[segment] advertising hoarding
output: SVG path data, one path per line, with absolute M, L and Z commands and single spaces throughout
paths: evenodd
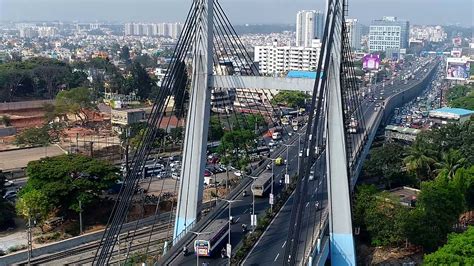
M 362 58 L 363 66 L 364 69 L 375 70 L 379 68 L 381 60 L 380 59 L 380 55 L 376 54 L 367 54 Z
M 451 52 L 451 57 L 455 57 L 460 58 L 462 54 L 462 49 L 460 48 L 453 48 Z
M 470 62 L 466 59 L 468 58 L 447 58 L 447 60 L 446 79 L 451 80 L 465 80 L 469 78 L 470 74 Z
M 460 47 L 462 44 L 462 38 L 460 37 L 456 37 L 452 39 L 452 42 L 454 46 Z

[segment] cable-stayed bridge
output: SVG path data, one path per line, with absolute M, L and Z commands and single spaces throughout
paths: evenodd
M 324 261 L 329 256 L 333 265 L 356 265 L 351 212 L 351 193 L 379 124 L 385 119 L 386 112 L 400 101 L 405 101 L 414 96 L 417 88 L 432 74 L 431 70 L 416 84 L 396 84 L 379 110 L 375 111 L 371 104 L 361 100 L 355 78 L 352 55 L 344 21 L 347 14 L 347 2 L 343 0 L 328 0 L 324 32 L 315 80 L 261 76 L 221 6 L 218 0 L 195 0 L 190 8 L 183 31 L 175 49 L 169 69 L 155 100 L 152 112 L 147 122 L 148 127 L 130 165 L 116 203 L 93 260 L 94 265 L 106 265 L 113 261 L 124 225 L 148 156 L 158 140 L 165 144 L 168 130 L 163 134 L 157 125 L 170 124 L 171 116 L 185 123 L 180 184 L 176 189 L 178 196 L 174 215 L 169 215 L 168 235 L 164 249 L 168 251 L 157 263 L 162 264 L 178 265 L 187 263 L 178 258 L 181 248 L 191 246 L 196 235 L 213 233 L 212 221 L 219 219 L 232 200 L 239 199 L 242 191 L 249 190 L 252 178 L 265 171 L 265 167 L 286 151 L 296 156 L 286 156 L 287 165 L 293 162 L 299 166 L 292 171 L 296 187 L 284 219 L 289 226 L 281 229 L 281 233 L 286 239 L 281 251 L 273 262 L 286 265 L 307 264 Z M 247 117 L 263 118 L 266 126 L 255 125 L 255 133 L 272 128 L 282 127 L 280 118 L 281 112 L 280 107 L 272 104 L 272 99 L 277 90 L 297 90 L 307 92 L 312 96 L 307 114 L 307 124 L 292 136 L 284 132 L 284 142 L 290 146 L 278 149 L 248 175 L 244 175 L 239 185 L 207 215 L 203 216 L 203 190 L 211 116 L 217 118 L 219 126 L 230 131 L 254 127 Z M 160 253 L 164 250 L 154 251 L 152 239 L 153 224 L 148 244 L 143 247 L 145 253 Z M 135 230 L 129 230 L 132 234 L 128 249 L 121 256 L 128 259 L 138 227 L 138 221 Z M 252 145 L 246 144 L 239 150 L 235 149 L 229 153 L 241 152 L 243 158 Z M 241 209 L 243 219 L 249 220 L 250 215 L 243 212 L 245 208 L 238 203 L 232 208 Z M 271 199 L 283 188 L 273 190 L 273 184 L 278 180 L 272 178 Z M 321 202 L 321 207 L 311 208 L 317 202 Z M 351 127 L 356 127 L 355 132 L 349 132 Z M 157 206 L 155 216 L 160 215 Z

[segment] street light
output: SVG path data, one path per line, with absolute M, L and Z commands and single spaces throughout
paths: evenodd
M 252 230 L 253 232 L 256 226 L 255 208 L 255 196 L 253 191 L 251 188 L 252 196 L 252 209 L 251 222 Z M 248 175 L 248 177 L 253 179 L 253 181 L 251 187 L 254 187 L 254 183 L 257 178 L 258 180 L 258 177 Z M 255 219 L 255 223 L 254 221 Z
M 270 201 L 270 207 L 272 213 L 273 211 L 273 198 L 274 176 L 274 169 L 275 161 L 278 159 L 276 158 L 267 158 L 272 161 L 272 167 L 271 184 Z
M 289 182 L 288 170 L 289 158 L 289 147 L 293 147 L 295 145 L 293 144 L 282 144 L 287 147 L 286 152 L 286 163 L 285 167 L 286 165 L 285 173 L 286 171 L 285 176 L 285 181 L 286 189 Z M 287 177 L 288 179 L 288 184 L 286 181 Z M 299 154 L 299 151 L 298 152 Z M 299 163 L 299 160 L 298 161 Z
M 217 198 L 217 199 L 225 201 L 229 204 L 229 220 L 228 225 L 229 229 L 228 240 L 228 246 L 232 247 L 231 246 L 231 211 L 231 205 L 232 203 L 241 201 L 243 200 L 229 200 L 221 198 Z M 228 254 L 227 253 L 229 260 L 229 266 L 231 263 L 231 252 L 227 252 Z M 228 251 L 228 249 L 225 250 Z
M 198 232 L 190 231 L 188 232 L 192 233 L 198 237 L 201 235 L 206 235 L 211 233 L 209 232 Z M 195 265 L 199 266 L 199 255 L 197 249 L 195 250 L 196 256 L 196 260 L 197 264 Z
M 298 158 L 297 173 L 298 177 L 300 172 L 300 169 L 299 171 L 300 165 L 300 158 L 303 155 L 301 151 L 301 136 L 305 134 L 306 133 L 297 133 L 299 137 L 298 138 Z M 301 156 L 300 155 L 301 152 Z

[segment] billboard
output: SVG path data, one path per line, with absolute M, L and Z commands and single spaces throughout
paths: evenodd
M 451 52 L 451 57 L 455 57 L 460 58 L 462 54 L 462 48 L 453 48 Z
M 469 79 L 470 75 L 470 63 L 467 58 L 447 58 L 447 60 L 446 79 L 451 80 L 465 80 Z
M 364 69 L 375 70 L 379 68 L 381 60 L 380 59 L 380 55 L 376 54 L 367 54 L 362 58 L 363 66 Z
M 462 38 L 460 37 L 456 37 L 452 39 L 452 42 L 454 46 L 460 47 L 462 44 Z

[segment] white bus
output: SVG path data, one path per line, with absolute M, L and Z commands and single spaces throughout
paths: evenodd
M 256 196 L 263 197 L 269 189 L 271 186 L 272 173 L 269 171 L 267 171 L 263 173 L 253 182 L 251 189 L 252 193 Z
M 194 243 L 194 247 L 195 253 L 199 256 L 206 257 L 210 257 L 219 252 L 220 250 L 219 248 L 223 246 L 223 242 L 227 239 L 229 233 L 228 220 L 226 219 L 216 219 L 206 228 L 206 232 L 212 232 L 209 234 L 202 234 L 196 239 Z

